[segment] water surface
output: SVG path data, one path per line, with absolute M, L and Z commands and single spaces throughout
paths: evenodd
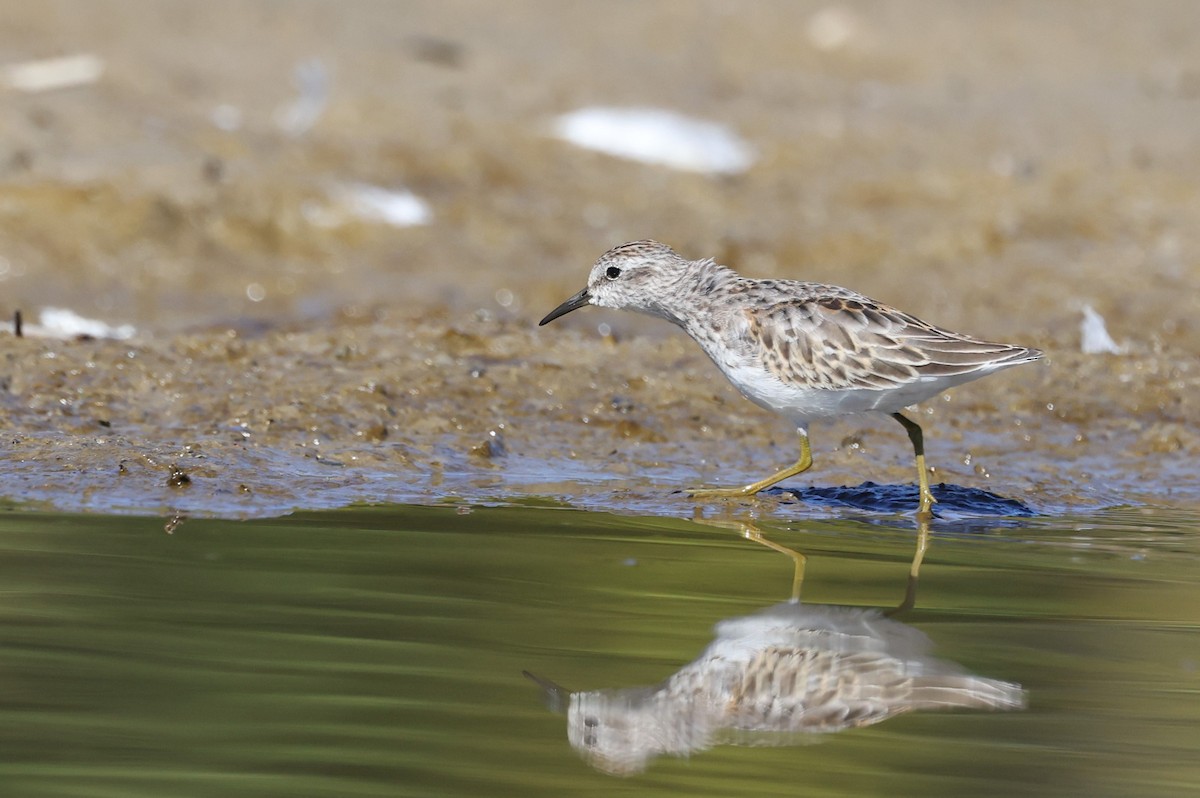
M 1091 517 L 934 524 L 913 608 L 895 618 L 932 639 L 935 655 L 979 675 L 1023 685 L 1029 707 L 1016 712 L 907 713 L 870 726 L 781 747 L 718 746 L 686 758 L 658 757 L 639 775 L 619 779 L 590 767 L 567 743 L 566 717 L 548 712 L 525 669 L 577 691 L 655 684 L 669 677 L 710 645 L 714 624 L 786 601 L 793 581 L 790 560 L 727 529 L 681 519 L 611 515 L 532 505 L 500 507 L 372 507 L 257 521 L 191 520 L 166 533 L 163 519 L 5 512 L 0 520 L 0 782 L 10 796 L 741 795 L 1176 795 L 1200 786 L 1200 600 L 1195 517 L 1165 511 L 1117 509 Z M 889 608 L 904 600 L 916 534 L 909 521 L 876 519 L 758 524 L 772 540 L 807 554 L 804 604 Z

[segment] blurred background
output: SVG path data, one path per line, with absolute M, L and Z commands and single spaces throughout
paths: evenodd
M 715 256 L 746 273 L 838 282 L 964 330 L 1041 340 L 1077 331 L 1081 304 L 1089 303 L 1128 337 L 1194 335 L 1198 308 L 1200 17 L 1191 3 L 728 2 L 316 2 L 139 0 L 0 2 L 0 313 L 63 306 L 83 316 L 155 331 L 355 320 L 392 305 L 493 313 L 533 321 L 582 284 L 589 263 L 615 243 L 642 237 L 660 238 L 690 257 Z M 646 145 L 633 158 L 599 151 L 639 141 Z M 648 120 L 620 116 L 628 108 L 664 112 Z M 569 325 L 596 325 L 580 314 Z

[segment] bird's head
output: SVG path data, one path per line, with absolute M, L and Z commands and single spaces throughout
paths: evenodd
M 591 269 L 586 288 L 572 296 L 548 314 L 539 324 L 544 325 L 565 314 L 589 304 L 600 307 L 633 310 L 674 320 L 674 315 L 667 310 L 669 303 L 665 302 L 677 289 L 679 282 L 691 264 L 666 245 L 649 239 L 619 245 L 600 257 Z

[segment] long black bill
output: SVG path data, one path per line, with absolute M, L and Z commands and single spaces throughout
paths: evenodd
M 572 311 L 589 304 L 590 296 L 586 288 L 568 299 L 548 314 L 539 322 L 539 326 L 543 326 L 556 319 Z
M 535 675 L 527 671 L 521 671 L 524 676 L 537 684 L 542 690 L 544 703 L 550 711 L 559 714 L 565 714 L 568 709 L 571 695 L 570 691 L 547 679 Z

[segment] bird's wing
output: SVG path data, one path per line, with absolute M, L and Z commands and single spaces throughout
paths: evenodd
M 1040 353 L 1024 347 L 983 341 L 935 327 L 917 318 L 856 294 L 791 299 L 746 309 L 745 334 L 761 353 L 764 366 L 783 382 L 810 389 L 869 389 L 884 390 L 920 380 L 955 376 L 1035 359 Z
M 731 684 L 727 712 L 731 728 L 746 732 L 820 733 L 873 724 L 907 708 L 905 704 L 911 691 L 911 675 L 906 673 L 905 662 L 882 652 L 864 651 L 849 653 L 819 648 L 768 647 L 757 654 L 747 666 L 740 680 Z

